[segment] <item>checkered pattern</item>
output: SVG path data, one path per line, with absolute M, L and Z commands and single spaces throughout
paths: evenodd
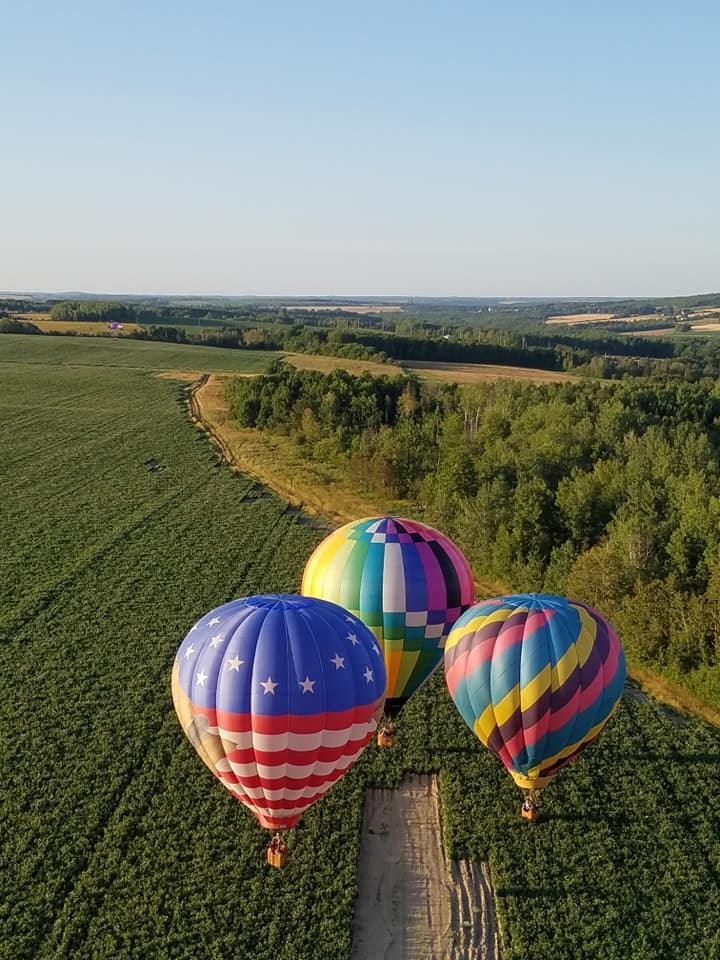
M 421 685 L 440 663 L 446 639 L 457 618 L 473 602 L 473 581 L 468 562 L 454 543 L 437 530 L 416 521 L 386 516 L 353 522 L 334 532 L 322 542 L 308 561 L 303 578 L 302 593 L 340 603 L 370 628 L 384 651 L 388 677 L 388 699 L 402 703 Z

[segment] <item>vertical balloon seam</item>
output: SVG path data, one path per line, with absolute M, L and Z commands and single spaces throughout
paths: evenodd
M 215 721 L 222 747 L 224 761 L 229 762 L 228 754 L 238 747 L 236 743 L 229 747 L 232 742 L 225 739 L 221 732 L 222 728 L 218 714 L 218 706 L 222 701 L 220 695 L 221 689 L 224 685 L 222 666 L 223 659 L 221 654 L 221 662 L 216 681 L 214 710 L 215 714 Z M 236 613 L 245 615 L 232 624 L 223 649 L 227 649 L 238 633 L 238 647 L 242 638 L 242 629 L 244 625 L 253 615 L 253 608 L 248 604 L 244 604 Z M 231 788 L 232 781 L 225 781 L 224 778 L 219 778 L 223 784 L 231 793 L 236 793 Z M 239 783 L 238 777 L 230 767 L 229 771 L 232 775 L 235 783 Z M 238 706 L 234 702 L 232 706 Z
M 537 675 L 544 671 L 548 671 L 547 684 L 544 690 L 540 691 L 536 703 L 541 703 L 546 694 L 552 695 L 552 674 L 554 655 L 554 648 L 552 642 L 552 622 L 556 619 L 553 611 L 549 611 L 542 603 L 538 602 L 538 612 L 542 614 L 543 619 L 541 640 L 544 655 L 543 664 Z M 549 705 L 542 715 L 535 716 L 532 726 L 536 728 L 536 735 L 533 742 L 529 743 L 526 735 L 529 731 L 525 725 L 524 719 L 525 711 L 522 706 L 522 693 L 521 696 L 521 728 L 526 758 L 525 763 L 526 769 L 525 774 L 529 775 L 531 770 L 540 765 L 534 762 L 534 758 L 538 752 L 543 753 L 539 745 L 540 739 L 544 743 L 547 737 L 547 731 L 549 724 Z
M 592 705 L 592 713 L 587 724 L 588 730 L 586 735 L 589 739 L 592 731 L 600 724 L 605 725 L 609 716 L 605 704 L 605 694 L 608 683 L 605 666 L 612 649 L 612 638 L 610 632 L 604 624 L 603 619 L 592 610 L 584 605 L 580 605 L 592 622 L 595 630 L 595 641 L 593 649 L 596 650 L 599 664 L 598 673 L 601 679 L 601 684 L 599 692 Z M 598 650 L 600 631 L 606 632 L 607 648 L 605 659 Z
M 575 663 L 575 668 L 578 672 L 578 694 L 572 719 L 573 726 L 571 729 L 573 733 L 576 725 L 579 712 L 580 698 L 579 691 L 581 687 L 582 683 L 579 652 L 577 642 L 577 634 L 573 634 L 567 621 L 563 616 L 555 618 L 558 628 L 564 632 L 568 641 L 567 649 L 572 651 Z M 538 770 L 538 775 L 543 776 L 549 765 L 546 758 L 540 764 Z M 567 743 L 573 743 L 572 734 L 567 739 Z M 580 629 L 583 629 L 582 620 L 578 619 Z M 572 671 L 567 678 L 566 683 L 570 681 L 572 675 Z M 568 609 L 572 607 L 572 604 L 567 604 Z
M 596 643 L 600 630 L 605 630 L 607 637 L 607 654 L 604 658 L 599 654 L 600 664 L 601 688 L 594 704 L 593 716 L 590 725 L 591 730 L 600 722 L 605 725 L 609 718 L 609 714 L 605 704 L 605 696 L 609 683 L 609 679 L 607 675 L 606 666 L 607 661 L 611 652 L 613 641 L 610 631 L 605 627 L 593 611 L 587 608 L 587 612 L 595 625 Z
M 492 691 L 492 668 L 495 652 L 495 648 L 499 641 L 507 625 L 507 618 L 505 618 L 499 631 L 494 637 L 491 637 L 492 645 L 490 651 L 489 659 L 490 671 L 488 677 L 488 685 L 487 698 L 494 727 L 488 737 L 487 742 L 489 747 L 491 738 L 498 740 L 498 749 L 491 747 L 492 751 L 508 769 L 512 769 L 505 760 L 509 757 L 509 752 L 504 748 L 504 744 L 497 715 L 495 709 L 495 704 Z
M 612 626 L 608 623 L 606 627 L 608 639 L 608 655 L 603 662 L 603 688 L 600 696 L 601 710 L 607 724 L 618 705 L 622 692 L 616 697 L 614 690 L 616 681 L 621 673 L 624 674 L 624 656 L 619 640 Z M 609 677 L 606 667 L 611 655 L 617 649 L 617 660 L 614 673 Z M 589 613 L 596 622 L 604 622 L 599 614 L 592 608 L 587 608 Z M 624 686 L 624 675 L 621 680 Z
M 539 630 L 545 629 L 547 622 L 546 611 L 538 606 L 534 600 L 528 604 L 528 614 L 523 624 L 523 631 L 519 646 L 519 658 L 517 676 L 517 709 L 519 716 L 518 730 L 519 740 L 522 744 L 521 749 L 508 750 L 511 756 L 514 770 L 528 776 L 528 754 L 524 722 L 523 699 L 524 688 L 530 686 L 531 680 L 523 685 L 524 673 L 524 661 L 528 664 L 527 671 L 532 672 L 531 654 L 535 652 L 531 648 L 530 638 Z M 540 628 L 536 622 L 536 617 L 540 619 Z M 541 669 L 536 676 L 541 674 Z
M 233 749 L 228 750 L 228 744 L 222 734 L 218 714 L 218 706 L 221 701 L 220 696 L 220 689 L 223 684 L 223 673 L 222 669 L 223 661 L 223 657 L 221 653 L 220 658 L 220 665 L 215 678 L 215 691 L 214 702 L 215 724 L 221 744 L 223 759 L 229 766 L 229 759 L 228 755 Z M 235 633 L 235 626 L 227 637 L 224 649 L 226 649 Z M 231 792 L 230 787 L 230 783 L 223 778 L 218 777 L 223 786 Z M 216 767 L 215 771 L 216 775 L 220 772 Z
M 302 621 L 306 628 L 307 632 L 311 639 L 316 655 L 318 664 L 321 668 L 319 671 L 319 677 L 322 693 L 323 729 L 327 729 L 328 703 L 325 672 L 322 668 L 322 655 L 320 651 L 320 645 L 308 619 L 305 608 L 299 611 Z M 322 737 L 315 749 L 315 757 L 312 764 L 317 764 L 322 747 Z
M 252 764 L 254 775 L 258 780 L 264 799 L 265 787 L 258 768 L 256 756 L 257 744 L 256 740 L 257 736 L 254 707 L 253 703 L 255 687 L 260 684 L 260 676 L 256 677 L 256 666 L 259 660 L 259 649 L 262 635 L 262 631 L 267 615 L 267 608 L 259 608 L 258 612 L 262 619 L 259 625 L 255 643 L 250 645 L 249 677 L 250 676 L 248 709 L 250 730 L 250 737 L 252 756 Z M 258 803 L 259 798 L 252 798 L 252 809 L 268 819 L 272 818 L 272 810 Z M 244 788 L 241 779 L 239 784 Z
M 580 671 L 579 696 L 578 705 L 570 727 L 563 738 L 563 742 L 555 752 L 545 760 L 545 769 L 555 772 L 569 763 L 581 753 L 592 729 L 585 724 L 586 728 L 584 733 L 578 728 L 583 716 L 587 719 L 586 712 L 587 708 L 583 708 L 582 699 L 583 694 L 595 680 L 598 674 L 598 668 L 593 666 L 593 659 L 599 664 L 599 658 L 596 648 L 596 635 L 590 637 L 587 625 L 574 604 L 568 602 L 568 607 L 575 613 L 579 621 L 579 632 L 576 637 L 574 646 L 578 654 L 578 662 Z M 580 651 L 579 643 L 583 636 L 587 636 L 590 642 L 588 654 L 584 662 L 580 663 Z M 589 685 L 587 676 L 583 676 L 583 667 L 587 667 L 593 671 Z M 593 626 L 595 629 L 597 625 L 593 620 Z
M 283 628 L 286 667 L 287 687 L 285 694 L 286 700 L 286 716 L 292 716 L 291 685 L 297 676 L 292 663 L 293 671 L 291 675 L 291 655 L 288 622 L 291 617 L 297 618 L 297 610 L 292 607 L 285 608 L 283 603 L 278 603 L 282 611 L 281 621 Z M 285 733 L 285 744 L 282 780 L 286 782 L 289 778 L 288 765 L 289 767 L 288 757 L 290 750 L 290 724 L 287 723 Z M 302 794 L 295 802 L 296 806 L 299 804 L 303 806 Z M 288 803 L 293 802 L 288 799 Z

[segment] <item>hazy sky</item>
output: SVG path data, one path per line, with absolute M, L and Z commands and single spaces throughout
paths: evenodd
M 720 290 L 720 3 L 679 0 L 460 2 L 210 0 L 25 1 L 0 0 L 0 289 L 227 294 L 407 295 L 663 295 Z

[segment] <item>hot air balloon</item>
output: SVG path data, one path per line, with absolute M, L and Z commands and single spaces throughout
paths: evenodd
M 388 680 L 385 710 L 388 717 L 393 718 L 412 694 L 430 675 L 441 662 L 444 644 L 453 622 L 474 600 L 472 572 L 464 556 L 451 540 L 430 526 L 408 519 L 387 516 L 362 519 L 349 523 L 330 534 L 315 550 L 305 567 L 301 590 L 304 595 L 319 597 L 340 604 L 365 623 L 383 648 Z M 392 742 L 393 726 L 391 718 L 379 737 L 381 746 Z
M 180 646 L 172 671 L 172 698 L 182 728 L 206 765 L 232 794 L 253 812 L 262 827 L 276 832 L 268 850 L 268 862 L 281 866 L 287 849 L 284 832 L 350 768 L 374 734 L 382 712 L 386 683 L 385 668 L 381 650 L 369 630 L 346 610 L 323 600 L 292 595 L 270 594 L 234 600 L 207 613 L 192 628 Z
M 622 647 L 611 625 L 591 607 L 563 597 L 539 594 L 525 594 L 484 600 L 467 610 L 456 622 L 447 641 L 444 660 L 448 688 L 458 710 L 474 733 L 503 763 L 518 786 L 527 791 L 522 813 L 528 820 L 537 818 L 537 791 L 547 786 L 557 771 L 577 758 L 600 734 L 620 699 L 627 673 Z

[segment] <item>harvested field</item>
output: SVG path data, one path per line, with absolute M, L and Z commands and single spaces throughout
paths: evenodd
M 396 790 L 372 789 L 366 792 L 358 875 L 358 890 L 351 960 L 418 960 L 422 958 L 451 958 L 455 960 L 489 960 L 498 956 L 493 902 L 487 865 L 464 861 L 448 865 L 442 848 L 437 783 L 435 776 L 409 774 Z
M 287 304 L 288 309 L 304 310 L 317 312 L 340 311 L 359 314 L 378 313 L 394 313 L 403 311 L 403 307 L 399 305 L 380 305 L 376 306 L 367 304 L 363 305 L 333 304 L 329 305 L 297 304 Z
M 388 376 L 401 375 L 403 371 L 400 367 L 392 364 L 385 364 L 372 361 L 349 359 L 341 357 L 289 353 L 285 355 L 286 359 L 298 369 L 303 370 L 315 370 L 325 373 L 340 369 L 354 375 L 360 375 L 364 373 L 369 373 L 375 376 Z
M 611 319 L 615 319 L 615 315 L 611 313 L 585 313 L 581 314 L 553 316 L 546 319 L 546 324 L 578 324 L 587 323 L 595 321 L 606 321 Z
M 674 327 L 666 327 L 664 328 L 660 328 L 638 331 L 624 331 L 617 334 L 618 336 L 627 337 L 635 337 L 639 336 L 644 337 L 651 337 L 670 336 L 674 335 L 675 329 Z
M 123 323 L 121 329 L 111 330 L 107 322 L 57 321 L 44 318 L 50 315 L 34 314 L 16 314 L 17 319 L 24 319 L 32 323 L 40 329 L 46 332 L 73 332 L 86 335 L 111 334 L 120 336 L 140 329 L 139 325 L 134 323 Z
M 691 329 L 693 330 L 711 332 L 720 332 L 720 320 L 715 322 L 709 322 L 698 324 L 692 324 Z
M 13 318 L 21 320 L 33 321 L 37 323 L 38 320 L 49 320 L 50 316 L 50 312 L 34 312 L 18 312 L 12 314 Z
M 416 373 L 420 376 L 449 382 L 472 383 L 502 379 L 522 380 L 537 383 L 562 382 L 578 381 L 582 378 L 570 374 L 533 368 L 526 368 L 497 365 L 446 363 L 423 361 L 410 361 L 403 364 L 405 370 Z

